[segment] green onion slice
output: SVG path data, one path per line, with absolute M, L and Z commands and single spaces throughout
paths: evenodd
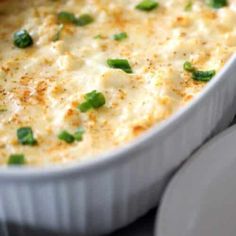
M 101 106 L 105 105 L 105 98 L 103 94 L 95 90 L 91 92 L 86 94 L 85 97 L 86 101 L 90 101 L 89 102 L 92 106 L 92 107 L 96 109 L 97 108 L 101 107 Z
M 209 81 L 215 76 L 216 72 L 215 70 L 204 71 L 200 71 L 198 70 L 194 67 L 193 67 L 192 63 L 187 61 L 187 62 L 184 63 L 183 67 L 185 71 L 192 73 L 192 79 L 196 80 L 197 81 L 201 81 L 205 82 Z
M 36 144 L 37 144 L 37 140 L 34 137 L 33 132 L 31 127 L 22 127 L 17 130 L 17 136 L 19 143 L 21 143 L 23 145 L 27 145 L 32 146 Z
M 194 80 L 206 82 L 209 81 L 215 76 L 216 72 L 215 70 L 212 70 L 208 71 L 194 71 L 192 75 L 192 77 Z
M 75 133 L 73 135 L 69 133 L 70 132 L 64 130 L 64 131 L 61 132 L 58 136 L 59 139 L 63 141 L 64 141 L 69 144 L 74 143 L 74 141 L 81 141 L 83 140 L 83 136 L 85 132 L 84 128 L 83 127 L 79 127 Z
M 191 72 L 195 71 L 195 68 L 193 67 L 191 62 L 187 61 L 186 61 L 183 66 L 184 70 L 188 72 Z
M 191 11 L 192 9 L 193 4 L 191 0 L 185 5 L 185 6 L 184 10 L 187 11 Z
M 81 112 L 84 113 L 90 110 L 91 108 L 92 110 L 92 104 L 91 106 L 90 102 L 86 101 L 82 103 L 78 106 L 78 107 Z
M 85 26 L 93 22 L 94 20 L 92 16 L 88 14 L 84 14 L 82 15 L 74 21 L 74 24 L 78 26 Z
M 140 2 L 136 7 L 136 9 L 143 11 L 150 11 L 158 7 L 159 6 L 158 2 L 157 2 L 153 0 L 144 0 Z
M 59 40 L 60 40 L 62 31 L 64 27 L 64 25 L 62 24 L 60 24 L 57 32 L 54 36 L 53 38 L 53 42 L 55 42 Z
M 8 165 L 22 165 L 26 164 L 25 158 L 23 154 L 14 154 L 10 155 L 10 156 L 8 160 Z
M 128 61 L 129 60 L 123 59 L 109 59 L 108 58 L 107 63 L 110 68 L 119 69 L 120 69 L 126 72 L 127 73 L 133 73 L 132 69 Z
M 121 41 L 127 38 L 128 38 L 128 36 L 126 32 L 120 32 L 122 33 L 115 34 L 113 35 L 113 39 L 117 41 Z
M 31 47 L 29 46 L 33 45 L 33 40 L 29 33 L 25 30 L 21 30 L 19 31 L 15 33 L 14 32 L 13 38 L 13 42 L 15 46 L 22 49 L 24 48 Z
M 84 14 L 77 18 L 74 14 L 66 11 L 63 11 L 58 13 L 58 18 L 59 22 L 64 23 L 69 23 L 73 24 L 77 26 L 85 26 L 93 22 L 94 20 L 92 16 L 88 14 Z
M 76 141 L 82 141 L 83 140 L 83 136 L 85 132 L 85 131 L 83 127 L 79 127 L 75 133 L 74 132 L 74 137 Z
M 78 109 L 82 112 L 84 113 L 93 108 L 96 109 L 97 109 L 105 105 L 106 101 L 105 96 L 100 92 L 98 92 L 95 90 L 91 92 L 86 94 L 85 95 L 84 97 L 85 101 L 78 106 Z
M 74 23 L 76 19 L 75 15 L 72 13 L 66 11 L 62 11 L 58 13 L 58 20 L 63 23 Z
M 217 9 L 227 6 L 228 4 L 227 0 L 206 0 L 206 4 L 210 7 L 216 9 Z
M 64 131 L 61 132 L 58 136 L 59 139 L 66 142 L 66 143 L 70 144 L 74 142 L 75 140 L 74 136 L 68 132 L 64 130 Z

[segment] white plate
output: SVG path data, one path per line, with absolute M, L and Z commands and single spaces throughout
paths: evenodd
M 184 165 L 171 182 L 165 194 L 161 205 L 158 219 L 156 225 L 156 236 L 236 236 L 236 127 L 235 125 L 212 140 L 197 152 L 191 160 Z

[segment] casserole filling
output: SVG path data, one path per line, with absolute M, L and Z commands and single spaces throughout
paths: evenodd
M 22 165 L 41 166 L 86 160 L 125 144 L 155 125 L 162 122 L 191 101 L 224 65 L 236 49 L 236 0 L 162 0 L 158 1 L 152 0 L 60 0 L 56 1 L 46 0 L 12 0 L 8 1 L 0 0 L 0 7 L 0 119 L 0 165 Z

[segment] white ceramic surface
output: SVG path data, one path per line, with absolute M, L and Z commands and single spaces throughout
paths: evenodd
M 197 152 L 191 160 L 186 163 L 182 169 L 181 168 L 167 189 L 160 208 L 156 231 L 157 236 L 236 236 L 236 157 L 236 127 L 235 125 L 212 140 Z
M 232 120 L 236 110 L 236 55 L 224 68 L 206 87 L 203 92 L 186 107 L 166 121 L 151 130 L 123 148 L 98 157 L 93 161 L 85 162 L 72 166 L 35 169 L 25 167 L 21 168 L 0 168 L 0 222 L 11 222 L 21 225 L 27 225 L 38 228 L 45 228 L 53 231 L 78 233 L 80 235 L 97 235 L 108 233 L 126 225 L 141 216 L 158 203 L 162 189 L 166 184 L 170 174 L 198 147 L 212 134 L 214 130 L 219 131 L 226 127 Z M 2 223 L 2 232 L 7 236 L 7 230 Z

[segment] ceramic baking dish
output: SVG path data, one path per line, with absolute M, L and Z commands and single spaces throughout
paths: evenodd
M 161 124 L 151 130 L 125 147 L 99 157 L 92 161 L 80 163 L 73 166 L 59 167 L 40 169 L 24 168 L 0 168 L 0 220 L 1 224 L 0 235 L 5 236 L 8 230 L 4 222 L 10 222 L 20 226 L 28 226 L 38 229 L 45 229 L 62 233 L 76 233 L 80 235 L 98 235 L 111 232 L 133 221 L 153 207 L 158 203 L 162 190 L 172 172 L 200 145 L 215 132 L 220 131 L 230 123 L 236 113 L 236 56 L 234 56 L 223 69 L 189 105 Z

